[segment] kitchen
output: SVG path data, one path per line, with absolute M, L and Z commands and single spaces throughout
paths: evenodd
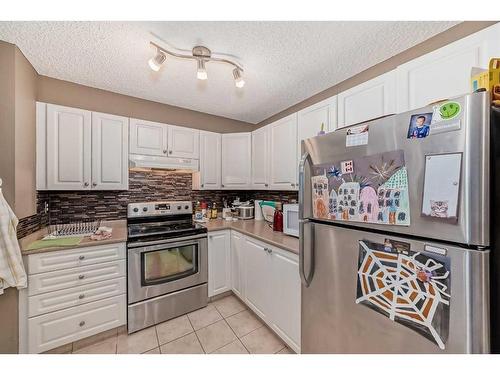
M 137 22 L 0 22 L 0 78 L 5 119 L 2 123 L 0 188 L 5 199 L 4 212 L 18 233 L 4 242 L 22 269 L 17 285 L 7 282 L 0 299 L 0 352 L 26 354 L 178 354 L 497 353 L 494 287 L 489 268 L 498 262 L 490 253 L 490 197 L 468 191 L 464 178 L 488 192 L 490 174 L 478 175 L 470 164 L 489 159 L 489 113 L 489 88 L 475 87 L 471 75 L 498 71 L 489 62 L 500 56 L 500 25 L 496 22 L 420 22 L 420 31 L 412 34 L 413 22 L 343 22 L 208 23 L 199 28 L 192 22 Z M 274 100 L 251 87 L 268 80 L 278 86 L 279 78 L 256 78 L 256 62 L 239 47 L 215 53 L 201 43 L 186 45 L 191 41 L 238 35 L 245 48 L 265 48 L 251 42 L 272 35 L 307 35 L 309 43 L 321 32 L 338 33 L 356 29 L 359 47 L 385 33 L 406 35 L 403 41 L 379 40 L 382 53 L 367 61 L 344 65 L 347 73 L 325 83 L 321 74 L 309 84 L 296 80 L 279 89 L 298 91 Z M 396 262 L 415 262 L 422 285 L 437 289 L 441 296 L 425 323 L 405 320 L 402 313 L 381 309 L 388 296 L 372 299 L 374 282 L 362 283 L 370 259 L 386 255 Z M 433 207 L 445 198 L 435 192 L 449 182 L 443 175 L 453 180 L 446 207 Z M 353 52 L 343 43 L 335 41 L 347 62 Z M 299 53 L 304 63 L 308 51 L 328 41 L 326 37 Z M 297 65 L 304 77 L 310 77 L 310 64 Z M 477 212 L 461 194 L 465 194 L 484 209 Z M 271 61 L 284 61 L 266 45 Z M 388 334 L 393 338 L 381 344 L 378 334 Z M 475 126 L 476 138 L 464 132 Z M 421 204 L 429 195 L 432 208 Z M 416 162 L 424 154 L 424 166 Z M 376 174 L 376 186 L 368 182 Z

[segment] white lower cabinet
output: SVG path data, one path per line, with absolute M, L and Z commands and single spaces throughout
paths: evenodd
M 20 339 L 20 353 L 40 353 L 113 328 L 126 324 L 126 247 L 124 243 L 118 243 L 99 246 L 69 249 L 29 255 L 24 260 L 28 275 L 28 288 L 20 291 L 19 301 Z
M 298 263 L 298 255 L 275 247 L 250 237 L 244 236 L 242 242 L 243 254 L 243 259 L 240 270 L 243 275 L 243 300 L 258 316 L 296 352 L 300 352 L 300 333 L 301 321 L 300 317 L 301 301 L 301 288 Z
M 247 238 L 245 248 L 244 276 L 245 278 L 245 292 L 244 299 L 256 314 L 265 321 L 271 318 L 272 306 L 276 302 L 272 293 L 272 271 L 268 246 L 251 238 Z
M 126 307 L 124 295 L 85 304 L 81 306 L 66 309 L 32 318 L 28 319 L 29 341 L 29 353 L 40 353 L 83 338 L 126 324 Z
M 230 231 L 219 231 L 208 234 L 208 296 L 210 297 L 231 290 L 231 264 L 230 253 L 231 249 L 230 244 Z
M 241 234 L 235 231 L 231 231 L 231 287 L 232 291 L 241 299 L 243 299 L 244 291 L 244 281 L 243 272 L 245 237 Z
M 299 351 L 300 347 L 301 318 L 300 314 L 301 310 L 301 285 L 297 255 L 291 253 L 281 249 L 272 248 L 272 275 L 273 301 L 280 301 L 277 303 L 273 304 L 272 319 L 272 324 L 274 329 L 294 350 Z
M 300 331 L 301 287 L 297 254 L 273 246 L 232 229 L 217 231 L 209 233 L 209 297 L 230 290 L 238 297 L 257 315 L 294 351 L 300 352 Z

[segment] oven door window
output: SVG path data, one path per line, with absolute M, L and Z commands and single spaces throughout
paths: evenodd
M 198 244 L 191 244 L 189 245 L 181 246 L 145 252 L 141 253 L 142 283 L 143 286 L 159 284 L 183 278 L 198 273 Z

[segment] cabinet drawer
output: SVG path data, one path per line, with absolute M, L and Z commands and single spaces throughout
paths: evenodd
M 28 304 L 29 317 L 31 317 L 60 310 L 67 308 L 72 307 L 126 293 L 126 277 L 120 277 L 120 278 L 98 282 L 80 286 L 37 295 L 29 297 Z
M 126 248 L 125 243 L 118 243 L 114 244 L 70 249 L 37 254 L 28 256 L 28 271 L 29 275 L 45 272 L 71 268 L 93 264 L 125 259 L 126 255 Z
M 100 281 L 112 279 L 125 276 L 126 268 L 125 259 L 113 262 L 109 262 L 98 264 L 49 272 L 41 274 L 28 275 L 28 295 L 30 296 L 84 285 Z
M 51 349 L 122 325 L 126 323 L 126 299 L 125 294 L 71 308 L 51 313 L 28 319 L 29 339 L 29 353 L 40 353 Z

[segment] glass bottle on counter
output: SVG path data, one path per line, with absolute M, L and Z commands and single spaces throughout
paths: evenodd
M 217 207 L 215 202 L 212 203 L 211 214 L 211 219 L 217 219 Z
M 282 206 L 281 202 L 277 202 L 275 208 L 275 210 L 273 220 L 273 231 L 283 232 L 283 219 Z
M 195 220 L 202 220 L 203 217 L 202 214 L 201 206 L 200 201 L 197 201 L 195 207 Z

